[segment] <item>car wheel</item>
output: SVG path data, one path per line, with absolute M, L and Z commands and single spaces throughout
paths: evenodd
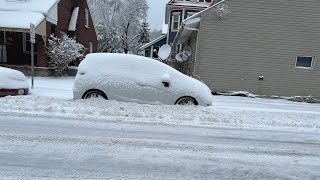
M 106 95 L 102 91 L 98 90 L 88 90 L 85 94 L 84 92 L 83 99 L 99 98 L 101 98 L 108 99 Z
M 175 104 L 178 105 L 198 105 L 198 103 L 194 98 L 190 97 L 183 97 L 179 99 L 178 99 Z

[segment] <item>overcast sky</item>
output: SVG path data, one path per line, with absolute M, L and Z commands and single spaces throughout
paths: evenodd
M 162 23 L 164 22 L 165 12 L 165 7 L 166 3 L 170 0 L 146 0 L 148 1 L 149 9 L 148 16 L 148 20 L 150 27 L 150 29 L 162 29 Z

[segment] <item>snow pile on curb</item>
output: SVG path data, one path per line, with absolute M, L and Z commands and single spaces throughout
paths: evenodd
M 69 100 L 53 98 L 48 98 L 32 96 L 21 96 L 17 97 L 10 97 L 0 98 L 1 107 L 0 108 L 0 115 L 4 116 L 7 115 L 55 117 L 60 117 L 69 118 L 71 120 L 102 122 L 116 122 L 138 124 L 146 124 L 151 123 L 155 124 L 170 125 L 203 126 L 224 126 L 276 128 L 313 128 L 320 129 L 320 106 L 312 106 L 308 104 L 289 102 L 285 101 L 273 100 L 232 97 L 215 97 L 214 107 L 201 107 L 171 106 L 147 105 L 131 103 L 124 103 L 100 99 L 94 100 Z M 288 107 L 288 109 L 276 109 L 279 107 Z M 299 112 L 295 109 L 301 109 Z M 273 106 L 268 108 L 265 106 Z

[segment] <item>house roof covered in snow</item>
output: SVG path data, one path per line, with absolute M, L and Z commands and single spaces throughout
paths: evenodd
M 49 11 L 55 4 L 59 2 L 59 0 L 0 0 L 0 10 L 9 11 L 29 11 L 42 13 L 42 14 L 46 15 Z
M 35 24 L 36 28 L 45 18 L 44 15 L 41 13 L 35 12 L 31 12 L 13 11 L 0 11 L 0 27 L 5 28 L 26 29 L 30 29 L 30 23 L 31 23 Z
M 0 0 L 0 31 L 28 32 L 29 32 L 30 28 L 30 23 L 35 24 L 36 28 L 36 34 L 46 36 L 46 30 L 45 21 L 46 17 L 49 13 L 55 6 L 60 0 Z

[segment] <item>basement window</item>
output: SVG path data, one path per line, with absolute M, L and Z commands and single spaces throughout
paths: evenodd
M 296 67 L 299 68 L 312 68 L 313 64 L 314 57 L 310 56 L 298 56 L 296 60 Z

